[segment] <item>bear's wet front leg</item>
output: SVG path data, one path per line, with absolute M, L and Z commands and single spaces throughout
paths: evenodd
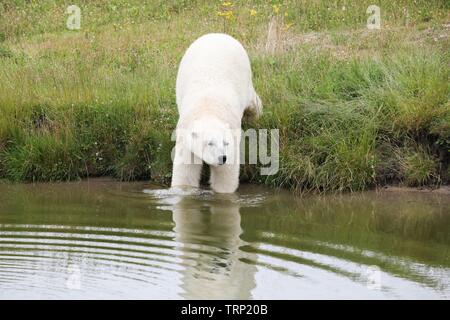
M 213 191 L 219 193 L 231 193 L 235 192 L 238 187 L 239 183 L 239 172 L 240 168 L 239 164 L 228 164 L 220 166 L 210 166 L 210 184 Z
M 177 152 L 176 151 L 173 166 L 171 187 L 182 186 L 199 187 L 200 180 L 201 176 L 202 162 L 199 158 L 192 154 L 190 154 L 190 161 L 186 161 L 186 158 L 183 158 L 181 152 Z

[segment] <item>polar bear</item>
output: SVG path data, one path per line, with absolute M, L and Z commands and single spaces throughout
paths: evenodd
M 176 99 L 179 115 L 176 132 L 176 141 L 172 180 L 172 187 L 186 186 L 195 187 L 199 186 L 201 170 L 203 162 L 210 166 L 210 183 L 212 190 L 218 193 L 233 193 L 239 185 L 239 177 L 241 126 L 243 114 L 247 111 L 257 117 L 262 113 L 262 103 L 253 86 L 252 75 L 249 58 L 243 46 L 235 39 L 229 35 L 213 33 L 202 36 L 192 43 L 182 58 L 178 72 L 176 84 Z

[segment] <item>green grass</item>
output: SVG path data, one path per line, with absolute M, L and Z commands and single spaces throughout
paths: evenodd
M 0 3 L 0 180 L 27 181 L 67 180 L 91 176 L 111 175 L 123 180 L 148 179 L 163 183 L 170 182 L 171 168 L 170 153 L 173 146 L 171 135 L 177 120 L 174 88 L 177 66 L 187 46 L 200 35 L 209 32 L 227 32 L 239 39 L 248 50 L 252 61 L 255 86 L 264 103 L 264 116 L 245 127 L 280 128 L 280 171 L 275 176 L 260 176 L 258 166 L 242 166 L 242 180 L 302 190 L 359 190 L 390 183 L 403 183 L 409 185 L 429 185 L 449 182 L 450 114 L 448 71 L 450 8 L 447 1 L 374 1 L 381 7 L 382 29 L 370 31 L 365 28 L 367 7 L 373 1 L 317 1 L 277 2 L 255 1 L 235 2 L 232 8 L 222 6 L 220 1 L 104 1 L 77 1 L 82 11 L 82 30 L 67 31 L 65 10 L 71 2 L 54 0 L 34 1 L 7 0 Z M 272 4 L 282 4 L 275 22 L 280 30 L 273 41 L 276 50 L 269 52 L 265 49 L 269 22 L 275 14 Z M 234 18 L 228 20 L 218 16 L 217 11 L 231 11 Z M 250 16 L 251 8 L 258 13 Z

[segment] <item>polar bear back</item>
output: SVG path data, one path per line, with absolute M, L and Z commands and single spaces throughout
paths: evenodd
M 224 104 L 235 110 L 229 110 L 242 116 L 245 109 L 251 102 L 255 95 L 252 83 L 252 77 L 250 63 L 247 53 L 241 44 L 231 36 L 225 34 L 211 33 L 203 36 L 194 41 L 188 49 L 182 59 L 178 72 L 176 87 L 176 94 L 178 109 L 181 117 L 184 114 L 189 113 L 191 108 L 195 108 L 195 103 L 200 99 L 209 96 L 222 99 Z

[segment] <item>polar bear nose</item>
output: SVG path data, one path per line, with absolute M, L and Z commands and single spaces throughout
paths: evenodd
M 226 155 L 221 155 L 223 156 L 219 156 L 218 160 L 219 164 L 220 165 L 221 165 L 225 164 L 227 159 Z

